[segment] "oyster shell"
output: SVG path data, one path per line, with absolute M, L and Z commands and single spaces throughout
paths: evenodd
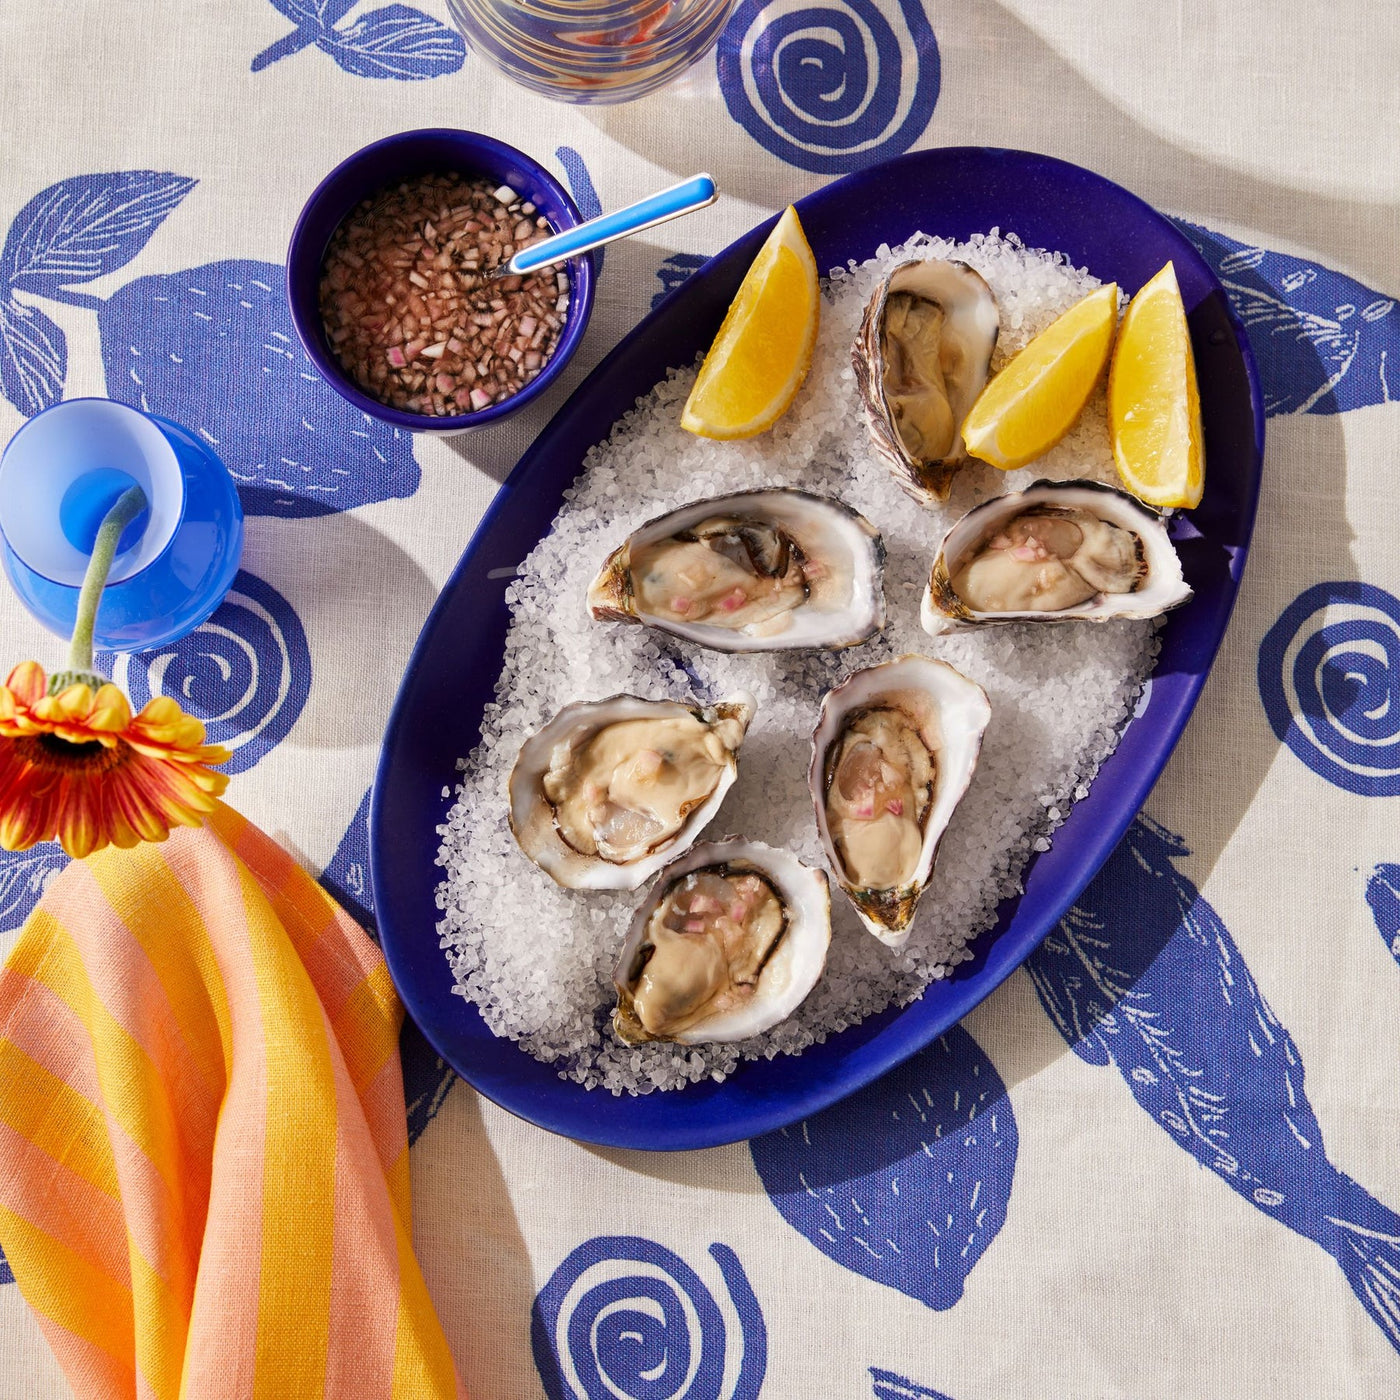
M 935 559 L 921 609 L 921 624 L 933 635 L 959 628 L 1023 621 L 1101 621 L 1114 617 L 1146 619 L 1180 605 L 1193 596 L 1161 516 L 1128 493 L 1095 481 L 1037 482 L 1024 491 L 996 498 L 972 510 L 949 530 Z
M 985 385 L 1000 325 L 996 300 L 983 278 L 962 262 L 933 259 L 901 263 L 880 283 L 866 308 L 851 356 L 874 442 L 905 489 L 917 499 L 940 502 L 947 500 L 953 476 L 968 456 L 960 433 L 964 420 Z
M 617 1036 L 629 1045 L 665 1039 L 688 1043 L 743 1040 L 773 1026 L 790 1015 L 814 987 L 823 970 L 830 939 L 830 902 L 827 876 L 786 852 L 735 837 L 697 846 L 665 868 L 632 921 L 613 976 L 619 1000 L 612 1020 Z
M 690 845 L 712 819 L 737 775 L 737 754 L 757 705 L 750 693 L 739 692 L 710 707 L 622 695 L 567 706 L 524 742 L 508 783 L 511 830 L 524 853 L 560 885 L 580 889 L 634 889 Z
M 906 942 L 918 900 L 931 877 L 938 846 L 956 807 L 971 783 L 991 709 L 983 689 L 946 663 L 915 654 L 855 672 L 824 697 L 814 737 L 809 779 L 819 836 L 832 871 L 868 930 L 891 948 Z
M 884 625 L 883 544 L 871 522 L 839 501 L 804 491 L 774 488 L 697 501 L 646 523 L 612 552 L 588 591 L 588 605 L 595 620 L 639 622 L 714 650 L 729 652 L 848 647 L 862 642 Z

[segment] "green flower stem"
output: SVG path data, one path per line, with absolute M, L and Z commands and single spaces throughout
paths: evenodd
M 81 590 L 70 645 L 68 664 L 69 673 L 91 674 L 93 665 L 93 638 L 96 616 L 122 533 L 147 505 L 147 498 L 140 486 L 132 486 L 119 497 L 107 514 L 98 530 Z

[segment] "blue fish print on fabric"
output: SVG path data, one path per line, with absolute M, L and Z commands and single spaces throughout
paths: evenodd
M 366 792 L 333 857 L 321 874 L 321 884 L 374 938 L 378 937 L 370 869 L 369 811 L 372 790 Z M 410 1144 L 416 1142 L 441 1107 L 457 1076 L 436 1053 L 411 1019 L 405 1018 L 399 1042 Z
M 0 255 L 0 391 L 21 412 L 30 417 L 62 399 L 67 367 L 67 343 L 61 328 L 27 299 L 35 297 L 93 308 L 102 304 L 98 298 L 72 290 L 129 264 L 167 216 L 194 187 L 196 180 L 166 172 L 138 170 L 75 176 L 53 184 L 29 201 L 12 221 Z
M 556 148 L 556 156 L 564 170 L 574 200 L 584 221 L 599 217 L 603 213 L 601 202 L 583 157 L 577 150 L 566 145 Z M 601 248 L 593 252 L 596 273 L 601 274 L 604 264 L 606 250 Z
M 465 61 L 466 45 L 460 34 L 419 10 L 397 3 L 367 11 L 346 26 L 340 24 L 359 0 L 270 0 L 277 10 L 296 25 L 294 31 L 261 52 L 251 62 L 253 73 L 312 45 L 330 56 L 343 71 L 358 77 L 412 81 L 430 79 L 459 71 Z
M 233 775 L 250 769 L 288 734 L 304 707 L 312 682 L 312 661 L 304 630 L 292 606 L 276 589 L 246 570 L 239 570 L 223 603 L 203 625 L 162 649 L 134 654 L 98 652 L 95 664 L 127 693 L 136 711 L 157 695 L 168 695 L 206 724 L 207 743 L 229 746 L 233 756 L 220 770 Z
M 727 1295 L 718 1301 L 701 1276 L 673 1251 L 651 1240 L 633 1236 L 599 1236 L 580 1244 L 559 1266 L 537 1296 L 532 1310 L 531 1337 L 535 1364 L 549 1400 L 702 1400 L 757 1400 L 767 1368 L 767 1332 L 760 1306 L 736 1253 L 724 1244 L 713 1243 L 708 1250 Z M 725 1385 L 726 1369 L 735 1377 L 731 1385 Z
M 875 1400 L 951 1400 L 945 1393 L 918 1384 L 893 1372 L 871 1366 L 870 1370 Z
M 56 843 L 43 842 L 25 851 L 13 852 L 0 850 L 0 935 L 11 933 L 18 930 L 35 907 L 53 876 L 67 864 L 69 858 Z
M 1218 275 L 1246 328 L 1259 365 L 1267 414 L 1335 413 L 1391 401 L 1389 377 L 1400 374 L 1400 312 L 1394 299 L 1338 272 L 1300 258 L 1241 243 L 1222 234 L 1182 220 L 1174 220 Z
M 675 253 L 666 258 L 658 268 L 656 275 L 661 284 L 661 289 L 653 295 L 651 305 L 654 310 L 665 297 L 688 280 L 707 260 L 704 256 L 687 253 Z
M 730 115 L 762 146 L 791 165 L 819 173 L 843 174 L 910 149 L 929 123 L 940 92 L 940 52 L 921 0 L 828 0 L 798 7 L 775 0 L 740 0 L 716 47 L 718 78 Z
M 1174 861 L 1190 852 L 1180 837 L 1139 817 L 1076 905 L 1025 964 L 1043 1006 L 1076 1055 L 1090 1065 L 1115 1067 L 1139 1104 L 1178 1144 L 1254 1207 L 1322 1247 L 1335 1258 L 1362 1305 L 1400 1351 L 1400 1216 L 1331 1164 L 1304 1087 L 1304 1070 L 1294 1043 L 1268 1006 L 1216 911 L 1176 869 Z
M 123 287 L 98 311 L 108 393 L 112 398 L 177 421 L 207 441 L 235 477 L 245 513 L 288 517 L 316 516 L 415 493 L 421 480 L 409 433 L 391 429 L 354 409 L 320 379 L 296 337 L 285 296 L 283 269 L 274 263 L 233 259 L 166 275 L 139 278 Z
M 1367 884 L 1366 898 L 1379 932 L 1392 956 L 1400 963 L 1400 865 L 1382 864 L 1376 867 Z
M 1305 590 L 1286 608 L 1261 641 L 1256 672 L 1260 696 L 1273 731 L 1306 766 L 1336 786 L 1365 797 L 1400 795 L 1400 599 L 1376 586 L 1354 580 L 1319 583 Z
M 943 1311 L 961 1299 L 966 1278 L 1003 1225 L 1017 1157 L 1018 1133 L 1004 1083 L 973 1037 L 957 1025 L 928 1048 L 850 1098 L 794 1126 L 752 1140 L 752 1158 L 769 1197 L 788 1223 L 836 1263 Z
M 377 939 L 377 924 L 370 868 L 369 812 L 372 793 L 370 788 L 365 793 L 331 860 L 322 872 L 320 883 L 351 915 Z

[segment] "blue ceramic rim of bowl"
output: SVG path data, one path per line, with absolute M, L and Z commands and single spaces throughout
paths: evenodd
M 464 153 L 458 173 L 504 180 L 501 171 L 516 163 L 570 216 L 555 232 L 584 222 L 572 196 L 546 168 L 521 150 L 482 133 L 452 128 L 421 128 L 390 135 L 355 151 L 326 174 L 307 200 L 294 226 L 286 261 L 286 290 L 291 316 L 301 344 L 325 382 L 361 413 L 412 433 L 449 434 L 484 427 L 524 407 L 554 381 L 577 349 L 590 318 L 594 294 L 595 263 L 591 254 L 577 256 L 565 264 L 570 274 L 570 302 L 560 339 L 538 376 L 507 400 L 470 413 L 441 417 L 400 411 L 365 394 L 352 383 L 326 345 L 317 294 L 320 270 L 330 236 L 358 201 L 404 175 L 374 182 L 342 201 L 338 198 L 360 169 L 385 154 L 437 142 L 457 147 Z M 312 226 L 323 219 L 334 196 L 339 207 L 324 239 L 313 239 Z M 519 191 L 538 204 L 534 192 Z
M 1220 336 L 1197 346 L 1239 372 L 1232 398 L 1218 384 L 1211 392 L 1233 469 L 1207 497 L 1210 544 L 1224 550 L 1223 573 L 1168 619 L 1153 679 L 1151 720 L 1129 722 L 1086 798 L 1075 803 L 1050 852 L 1030 858 L 1021 894 L 1000 902 L 995 923 L 968 944 L 972 957 L 907 1006 L 892 1006 L 806 1050 L 802 1058 L 748 1061 L 721 1084 L 706 1079 L 680 1090 L 622 1099 L 563 1080 L 556 1065 L 538 1063 L 516 1044 L 490 1032 L 478 1007 L 459 996 L 438 942 L 431 894 L 413 907 L 395 902 L 423 864 L 437 889 L 436 841 L 429 837 L 421 851 L 406 842 L 406 813 L 432 827 L 445 818 L 451 802 L 437 793 L 455 781 L 450 764 L 415 772 L 420 755 L 410 736 L 409 701 L 431 683 L 429 660 L 473 566 L 517 559 L 518 540 L 498 551 L 497 526 L 520 509 L 519 499 L 554 478 L 549 451 L 561 435 L 597 441 L 599 402 L 632 397 L 634 362 L 642 351 L 654 356 L 666 309 L 684 301 L 706 313 L 707 274 L 723 264 L 732 291 L 778 217 L 764 220 L 709 261 L 614 347 L 554 417 L 494 499 L 431 610 L 409 660 L 386 728 L 370 805 L 370 871 L 382 947 L 405 1007 L 435 1049 L 476 1091 L 531 1124 L 579 1141 L 630 1149 L 677 1152 L 721 1146 L 798 1122 L 860 1089 L 925 1047 L 1008 978 L 1055 925 L 1124 835 L 1173 751 L 1204 687 L 1238 594 L 1258 504 L 1266 423 L 1258 367 L 1243 324 L 1208 265 L 1182 232 L 1139 196 L 1092 170 L 1037 153 L 988 147 L 938 147 L 908 153 L 849 174 L 797 202 L 800 216 L 821 209 L 821 222 L 847 223 L 828 208 L 837 195 L 847 204 L 877 185 L 939 184 L 968 173 L 1000 188 L 1012 182 L 1039 224 L 1041 206 L 1066 210 L 1051 222 L 1083 239 L 1105 202 L 1130 218 L 1109 249 L 1082 258 L 1089 267 L 1121 277 L 1119 262 L 1141 262 L 1140 242 L 1180 260 L 1177 275 L 1196 287 L 1187 319 L 1208 315 L 1220 322 Z M 1033 247 L 1042 245 L 1034 228 L 1017 230 Z M 1155 261 L 1140 268 L 1139 286 L 1158 269 Z
M 117 587 L 141 578 L 161 563 L 174 548 L 185 519 L 188 497 L 183 471 L 173 445 L 166 440 L 178 466 L 181 490 L 180 507 L 163 548 L 137 571 L 118 577 L 109 577 L 107 587 Z M 0 465 L 12 442 L 29 426 L 49 414 L 73 404 L 91 402 L 110 404 L 144 418 L 165 436 L 160 424 L 168 420 L 113 399 L 98 395 L 84 395 L 69 399 L 63 399 L 27 419 L 11 437 L 0 457 Z M 80 591 L 81 585 L 73 585 L 64 580 L 56 579 L 29 563 L 0 526 L 0 543 L 35 577 L 55 586 Z M 118 572 L 114 564 L 113 575 Z

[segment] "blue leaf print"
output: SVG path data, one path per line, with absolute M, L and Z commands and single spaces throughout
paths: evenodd
M 1242 243 L 1220 233 L 1180 220 L 1175 221 L 1219 276 L 1247 330 L 1258 361 L 1268 415 L 1302 412 L 1330 414 L 1391 401 L 1388 379 L 1396 367 L 1390 364 L 1400 350 L 1400 312 L 1394 299 L 1343 274 L 1299 258 Z
M 759 1304 L 736 1253 L 722 1243 L 711 1244 L 709 1252 L 729 1295 L 718 1300 L 700 1275 L 674 1252 L 654 1241 L 634 1236 L 598 1236 L 576 1247 L 551 1275 L 532 1307 L 531 1340 L 536 1367 L 549 1400 L 655 1400 L 684 1395 L 685 1400 L 757 1400 L 767 1367 L 767 1331 Z M 726 1310 L 737 1327 L 727 1325 Z
M 377 933 L 373 890 L 369 875 L 369 812 L 372 790 L 366 792 L 333 857 L 321 874 L 321 885 L 377 940 Z M 440 1058 L 411 1019 L 405 1018 L 399 1042 L 410 1144 L 416 1142 L 440 1108 L 457 1077 L 450 1067 Z
M 465 44 L 460 35 L 421 12 L 397 3 L 367 13 L 346 30 L 330 29 L 317 43 L 347 72 L 355 76 L 381 79 L 424 80 L 458 71 L 465 59 Z
M 39 310 L 21 304 L 12 298 L 0 299 L 0 388 L 9 402 L 29 418 L 61 400 L 66 374 L 66 338 L 61 328 Z
M 296 23 L 326 26 L 334 25 L 353 9 L 358 0 L 270 0 L 274 7 L 286 17 Z
M 302 712 L 312 684 L 312 661 L 304 629 L 293 607 L 275 588 L 247 570 L 239 570 L 225 599 L 209 620 L 192 632 L 161 649 L 134 654 L 97 652 L 94 663 L 121 687 L 137 711 L 157 695 L 167 695 L 206 724 L 207 742 L 231 748 L 232 756 L 220 770 L 233 775 L 248 770 L 285 738 Z
M 297 340 L 285 298 L 283 268 L 273 263 L 230 259 L 167 275 L 138 278 L 116 292 L 98 313 L 108 393 L 114 399 L 176 420 L 207 441 L 234 475 L 245 512 L 290 518 L 314 516 L 415 493 L 421 480 L 409 433 L 392 429 L 355 410 L 321 380 Z
M 49 882 L 68 862 L 68 857 L 57 844 L 45 842 L 21 852 L 0 851 L 0 934 L 10 933 L 19 929 L 37 904 Z
M 690 277 L 707 260 L 701 255 L 682 253 L 675 253 L 666 258 L 659 267 L 656 274 L 662 289 L 653 295 L 651 305 L 654 310 L 668 294 L 686 282 Z
M 1140 817 L 1075 906 L 1026 964 L 1043 1006 L 1074 1052 L 1090 1064 L 1113 1064 L 1140 1105 L 1179 1145 L 1253 1206 L 1319 1245 L 1336 1259 L 1359 1301 L 1400 1351 L 1400 1217 L 1328 1161 L 1320 1128 L 1307 1099 L 1297 1048 L 1262 996 L 1219 916 L 1173 863 L 1189 851 L 1181 838 Z
M 136 170 L 75 176 L 52 185 L 30 200 L 12 222 L 0 255 L 0 274 L 12 289 L 53 297 L 71 284 L 88 282 L 128 264 L 144 247 L 153 233 L 198 181 L 167 172 Z
M 576 204 L 584 221 L 599 217 L 603 213 L 601 202 L 582 156 L 573 148 L 566 145 L 556 148 L 556 156 L 563 168 Z M 594 250 L 595 270 L 600 275 L 604 265 L 606 249 Z
M 936 1042 L 867 1088 L 797 1125 L 752 1140 L 752 1158 L 768 1195 L 787 1222 L 836 1263 L 943 1311 L 961 1299 L 966 1278 L 1004 1223 L 1018 1148 L 1017 1128 L 1003 1081 L 971 1035 L 956 1025 Z
M 392 4 L 365 13 L 347 27 L 336 27 L 358 0 L 270 0 L 298 28 L 254 57 L 250 69 L 255 72 L 312 45 L 331 56 L 343 70 L 357 77 L 419 81 L 457 72 L 465 61 L 466 47 L 461 35 L 421 11 L 401 4 Z
M 1376 867 L 1367 884 L 1366 898 L 1379 932 L 1392 956 L 1400 963 L 1400 865 L 1382 864 Z
M 893 1372 L 871 1366 L 870 1372 L 874 1388 L 874 1400 L 951 1400 L 945 1393 L 918 1384 Z

